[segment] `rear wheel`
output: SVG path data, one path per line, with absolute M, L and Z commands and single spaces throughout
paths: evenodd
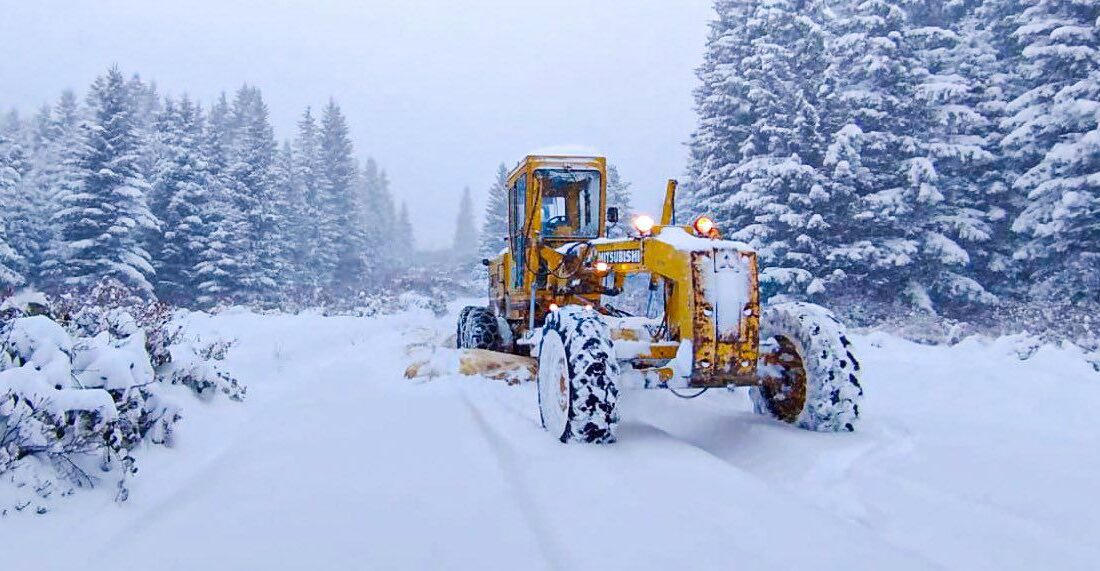
M 467 306 L 461 312 L 457 323 L 456 344 L 458 348 L 468 348 L 494 350 L 500 350 L 504 344 L 497 319 L 490 309 L 485 307 Z
M 568 306 L 548 314 L 539 348 L 537 377 L 540 414 L 543 426 L 562 442 L 614 443 L 614 429 L 618 419 L 615 409 L 619 392 L 616 385 L 619 369 L 612 346 L 610 331 L 596 312 L 576 306 Z
M 760 385 L 749 390 L 755 410 L 805 429 L 823 432 L 853 431 L 858 420 L 863 391 L 859 380 L 860 366 L 854 355 L 844 326 L 826 309 L 810 303 L 785 303 L 765 308 L 762 321 L 760 371 L 762 380 Z

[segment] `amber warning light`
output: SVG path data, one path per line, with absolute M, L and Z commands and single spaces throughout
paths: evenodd
M 700 216 L 693 222 L 693 227 L 697 235 L 707 237 L 717 237 L 717 230 L 713 220 L 705 216 Z

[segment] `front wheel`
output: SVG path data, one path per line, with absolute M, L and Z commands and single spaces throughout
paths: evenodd
M 761 326 L 760 385 L 749 390 L 755 410 L 805 429 L 823 432 L 853 431 L 858 420 L 863 392 L 860 382 L 860 366 L 854 355 L 844 326 L 826 309 L 813 304 L 797 302 L 780 304 L 765 308 Z
M 614 429 L 618 419 L 615 409 L 618 395 L 616 383 L 619 373 L 609 329 L 596 312 L 577 306 L 568 306 L 550 313 L 545 323 L 539 348 L 537 381 L 540 413 L 543 427 L 562 442 L 614 443 Z
M 488 307 L 468 306 L 461 311 L 457 324 L 456 339 L 456 347 L 462 349 L 466 348 L 475 349 L 500 350 L 504 344 L 497 318 Z

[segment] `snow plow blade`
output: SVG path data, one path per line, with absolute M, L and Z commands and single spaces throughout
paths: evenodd
M 449 349 L 435 352 L 429 359 L 418 360 L 407 367 L 405 377 L 409 379 L 441 376 L 457 374 L 473 376 L 483 376 L 491 379 L 504 380 L 513 384 L 533 379 L 536 371 L 536 362 L 534 358 L 481 349 Z

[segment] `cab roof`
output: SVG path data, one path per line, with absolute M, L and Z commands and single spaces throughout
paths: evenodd
M 606 158 L 602 156 L 570 155 L 555 155 L 529 154 L 519 161 L 515 167 L 509 172 L 508 179 L 509 187 L 521 171 L 544 167 L 565 167 L 595 169 L 602 172 L 606 171 Z

